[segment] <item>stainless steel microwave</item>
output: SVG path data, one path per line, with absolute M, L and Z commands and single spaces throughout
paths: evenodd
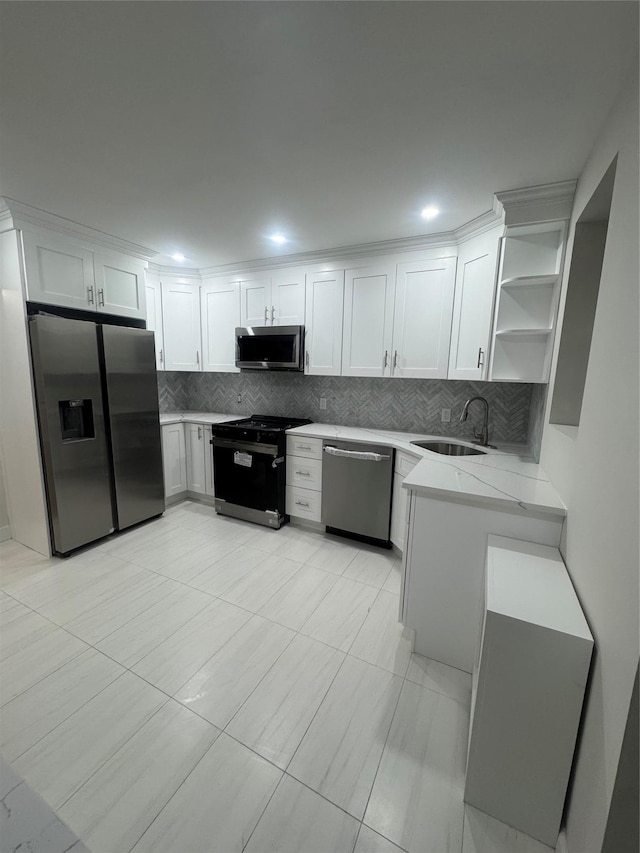
M 304 326 L 253 326 L 253 327 L 236 327 L 236 366 L 243 369 L 303 371 Z

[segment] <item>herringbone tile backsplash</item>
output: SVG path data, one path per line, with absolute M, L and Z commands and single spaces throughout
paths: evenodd
M 240 374 L 160 372 L 158 378 L 161 411 L 205 411 L 243 415 L 264 414 L 309 418 L 318 422 L 471 438 L 473 424 L 480 425 L 482 413 L 480 405 L 473 404 L 467 422 L 460 423 L 459 416 L 465 401 L 478 393 L 486 398 L 490 405 L 490 438 L 498 441 L 522 443 L 528 440 L 532 385 L 519 383 L 498 383 L 431 380 L 307 376 L 301 374 L 244 372 Z M 451 423 L 441 423 L 442 408 L 451 410 Z M 326 409 L 320 409 L 320 397 L 326 398 Z

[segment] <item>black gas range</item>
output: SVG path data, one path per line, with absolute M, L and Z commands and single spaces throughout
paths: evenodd
M 215 507 L 218 513 L 231 516 L 278 529 L 290 519 L 285 511 L 286 493 L 286 430 L 311 423 L 312 420 L 258 415 L 212 425 L 212 437 L 214 469 Z

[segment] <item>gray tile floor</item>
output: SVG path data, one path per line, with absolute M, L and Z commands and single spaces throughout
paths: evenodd
M 17 849 L 21 842 L 42 853 L 73 851 L 200 853 L 219 851 L 330 853 L 549 853 L 549 848 L 464 805 L 462 798 L 470 696 L 469 675 L 410 653 L 410 638 L 397 621 L 401 565 L 393 554 L 291 526 L 274 531 L 217 516 L 210 507 L 187 501 L 168 510 L 163 518 L 107 540 L 65 561 L 46 559 L 11 541 L 0 544 L 0 746 L 6 762 L 1 815 L 1 851 Z M 33 796 L 38 808 L 16 808 L 25 796 Z

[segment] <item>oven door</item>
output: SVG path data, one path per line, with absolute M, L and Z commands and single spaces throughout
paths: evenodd
M 278 456 L 278 447 L 273 445 L 213 437 L 214 480 L 216 508 L 223 512 L 222 503 L 261 512 L 274 514 L 280 519 L 284 514 L 285 474 L 284 463 L 284 453 Z M 254 520 L 253 513 L 246 514 L 234 512 L 234 515 Z

